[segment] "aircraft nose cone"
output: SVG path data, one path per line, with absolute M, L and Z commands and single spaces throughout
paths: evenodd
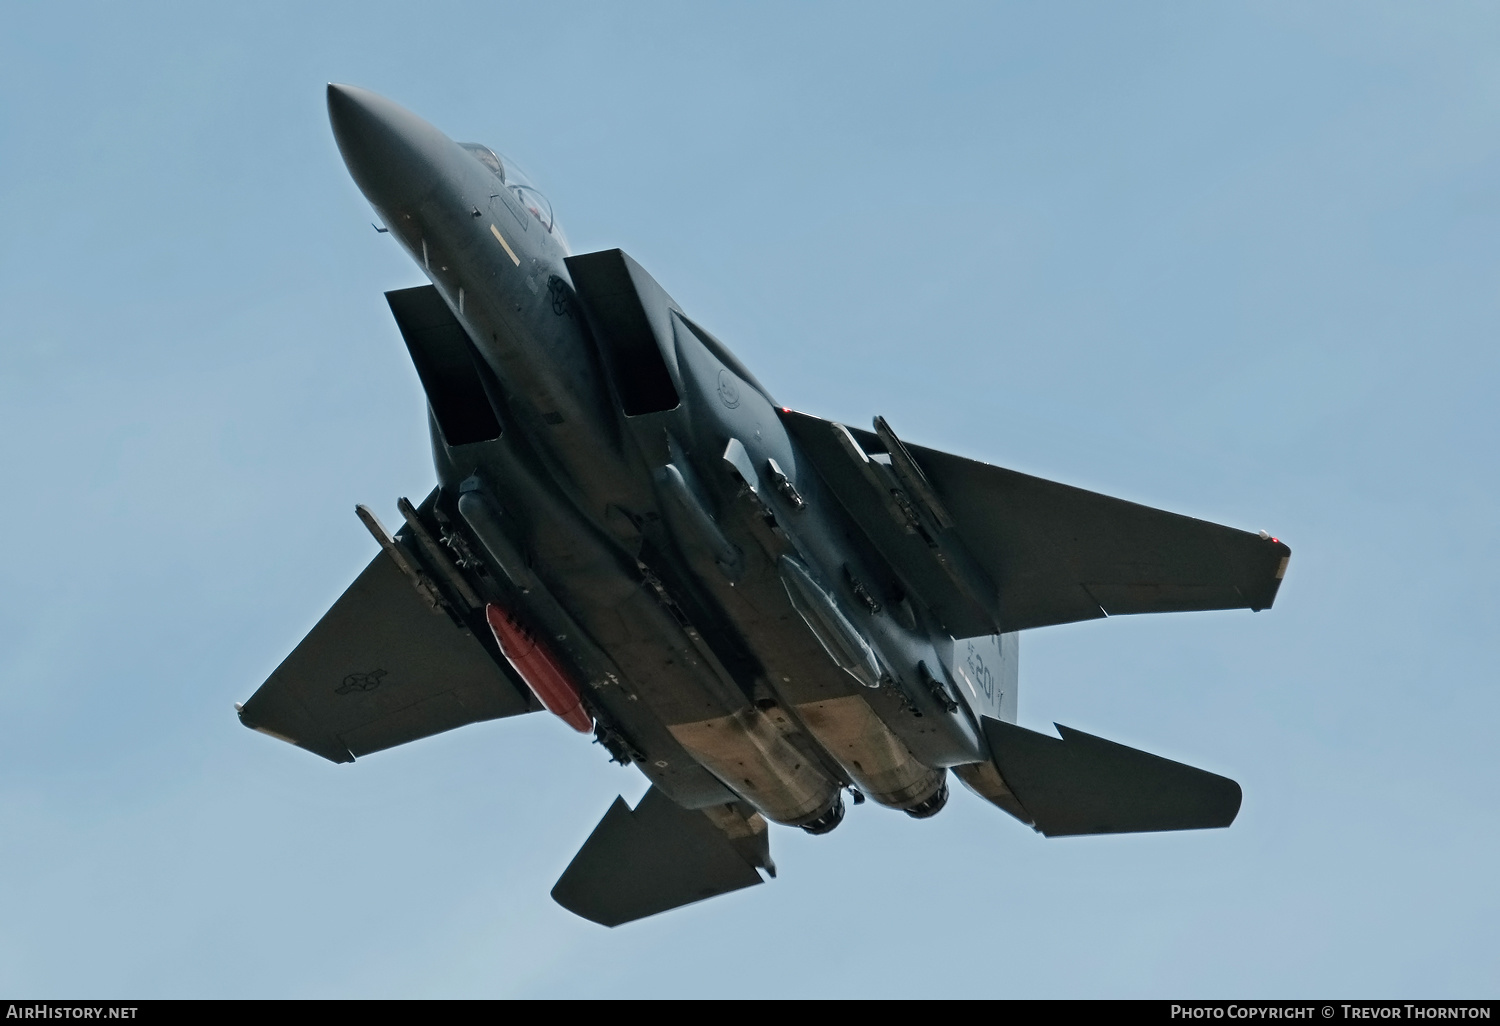
M 327 88 L 329 117 L 337 145 L 352 177 L 370 202 L 383 211 L 411 204 L 432 187 L 452 143 L 438 129 L 403 107 L 375 93 L 357 87 L 330 83 Z

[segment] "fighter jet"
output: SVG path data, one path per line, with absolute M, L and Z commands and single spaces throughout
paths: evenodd
M 1165 512 L 905 442 L 882 417 L 867 430 L 786 409 L 734 354 L 621 249 L 572 255 L 550 202 L 513 162 L 483 144 L 457 142 L 401 106 L 361 88 L 330 84 L 326 95 L 335 140 L 355 183 L 430 283 L 385 294 L 426 395 L 437 486 L 420 504 L 399 500 L 400 529 L 392 535 L 366 506 L 355 507 L 381 551 L 238 713 L 243 724 L 339 763 L 475 722 L 547 710 L 651 785 L 636 808 L 617 798 L 551 891 L 557 903 L 589 921 L 614 926 L 774 878 L 769 823 L 822 835 L 837 828 L 849 804 L 873 803 L 921 820 L 944 809 L 951 774 L 979 796 L 1046 836 L 1228 827 L 1242 800 L 1235 781 L 1057 724 L 1058 737 L 1017 725 L 1019 632 L 1051 625 L 1124 614 L 1271 607 L 1291 555 L 1280 540 Z

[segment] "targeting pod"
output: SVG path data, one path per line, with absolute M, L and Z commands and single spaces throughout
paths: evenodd
M 501 650 L 509 663 L 543 705 L 577 731 L 587 734 L 593 730 L 593 719 L 583 706 L 579 689 L 550 650 L 516 619 L 513 614 L 492 603 L 486 605 L 486 619 Z

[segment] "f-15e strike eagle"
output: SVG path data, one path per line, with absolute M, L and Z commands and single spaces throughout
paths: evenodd
M 398 502 L 404 525 L 392 536 L 365 506 L 356 509 L 382 551 L 238 713 L 243 723 L 338 763 L 474 722 L 547 709 L 652 782 L 636 809 L 618 798 L 557 882 L 552 897 L 575 914 L 610 927 L 774 877 L 768 822 L 825 834 L 845 816 L 845 794 L 925 819 L 944 808 L 950 772 L 977 794 L 1046 836 L 1223 827 L 1235 819 L 1242 795 L 1235 781 L 1058 725 L 1061 739 L 1016 725 L 1018 631 L 1109 615 L 1272 606 L 1291 552 L 1280 540 L 1176 515 L 903 442 L 879 416 L 869 431 L 784 409 L 721 341 L 690 317 L 642 267 L 619 249 L 571 256 L 549 202 L 513 164 L 483 145 L 456 142 L 399 105 L 360 88 L 328 86 L 332 130 L 349 171 L 388 229 L 432 283 L 385 296 L 427 396 L 438 487 L 418 505 Z

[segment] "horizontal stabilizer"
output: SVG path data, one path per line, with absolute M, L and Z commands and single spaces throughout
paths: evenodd
M 1233 822 L 1241 805 L 1241 788 L 1232 780 L 1057 724 L 1061 740 L 985 716 L 982 723 L 996 764 L 1005 781 L 1041 833 L 1049 836 L 1174 830 L 1225 827 Z
M 736 844 L 702 812 L 682 808 L 653 786 L 633 812 L 623 798 L 618 797 L 553 888 L 551 895 L 564 908 L 593 922 L 612 927 L 762 882 L 760 875 Z
M 248 726 L 291 742 L 337 763 L 474 722 L 525 713 L 541 707 L 514 681 L 473 633 L 456 625 L 447 614 L 424 601 L 392 557 L 382 550 L 302 641 L 243 706 L 239 718 Z

